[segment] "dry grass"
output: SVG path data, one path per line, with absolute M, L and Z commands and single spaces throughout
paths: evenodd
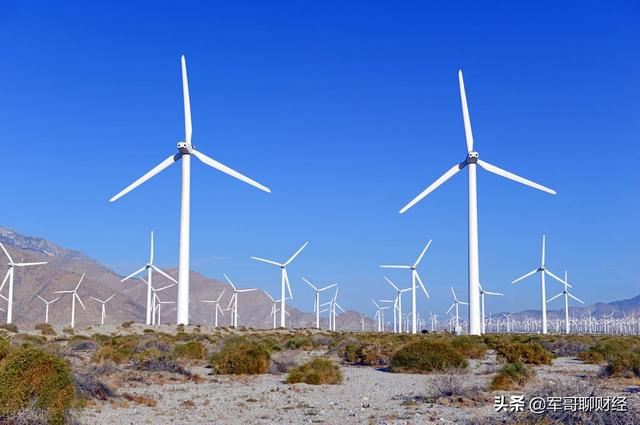
M 466 359 L 456 350 L 451 345 L 441 341 L 433 341 L 425 339 L 408 344 L 396 352 L 392 358 L 389 367 L 390 372 L 413 373 L 427 373 L 435 371 L 446 371 L 454 369 L 463 369 L 467 367 L 468 363 Z
M 503 366 L 498 373 L 492 380 L 490 384 L 490 388 L 492 391 L 501 390 L 511 390 L 519 388 L 525 384 L 533 375 L 533 371 L 528 368 L 522 362 L 516 362 L 512 363 L 508 363 Z
M 301 365 L 297 366 L 290 371 L 286 379 L 286 383 L 292 384 L 295 383 L 304 383 L 314 385 L 318 385 L 327 384 L 332 385 L 341 383 L 343 378 L 339 366 L 334 362 L 328 359 L 320 357 L 316 357 L 308 362 Z
M 134 394 L 128 393 L 122 393 L 122 397 L 128 401 L 141 405 L 149 407 L 154 407 L 158 404 L 153 398 L 143 395 Z

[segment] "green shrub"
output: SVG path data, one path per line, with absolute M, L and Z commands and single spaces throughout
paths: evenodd
M 600 351 L 587 350 L 582 352 L 578 353 L 577 358 L 585 363 L 594 364 L 601 364 L 605 362 L 604 356 Z
M 199 341 L 191 341 L 186 343 L 177 345 L 174 349 L 173 353 L 176 359 L 181 360 L 193 361 L 204 360 L 207 354 L 207 350 L 203 343 Z
M 521 362 L 515 362 L 513 363 L 508 363 L 503 366 L 499 372 L 492 380 L 490 384 L 490 390 L 510 390 L 515 389 L 525 384 L 534 373 Z
M 61 424 L 65 421 L 67 409 L 71 407 L 75 394 L 75 389 L 68 363 L 52 354 L 37 348 L 23 347 L 12 350 L 0 363 L 0 416 L 9 416 L 14 415 L 30 407 L 33 402 L 34 407 L 46 413 L 49 423 L 56 424 Z
M 39 330 L 43 336 L 51 335 L 55 335 L 55 332 L 52 326 L 48 324 L 44 323 L 39 323 L 41 324 L 36 324 L 34 327 L 35 330 Z
M 465 357 L 468 358 L 477 359 L 484 358 L 487 348 L 482 339 L 478 337 L 468 336 L 455 336 L 451 342 L 452 347 Z
M 539 342 L 535 341 L 524 342 L 503 340 L 495 344 L 495 349 L 498 354 L 505 358 L 508 363 L 521 362 L 529 364 L 541 365 L 542 364 L 551 364 L 552 360 L 552 356 L 550 352 L 545 349 Z
M 129 361 L 137 350 L 140 339 L 138 335 L 126 335 L 124 336 L 117 336 L 106 338 L 101 342 L 102 346 L 92 357 L 92 362 L 101 363 L 109 360 L 119 364 Z
M 640 353 L 629 351 L 622 351 L 616 353 L 610 354 L 607 359 L 607 364 L 604 369 L 605 376 L 624 377 L 628 378 L 635 377 L 640 377 Z
M 8 355 L 11 348 L 9 340 L 5 338 L 1 337 L 0 338 L 0 361 L 1 361 Z
M 283 345 L 287 349 L 306 350 L 310 350 L 314 348 L 313 342 L 312 342 L 311 338 L 307 337 L 295 337 L 289 340 Z
M 444 371 L 459 368 L 466 368 L 468 363 L 466 359 L 456 350 L 451 345 L 441 341 L 433 341 L 425 339 L 407 344 L 396 352 L 391 359 L 389 369 L 392 372 L 417 373 L 426 373 L 434 371 Z
M 0 324 L 0 329 L 3 329 L 14 333 L 18 333 L 19 331 L 17 325 L 16 325 L 12 323 L 10 324 Z
M 330 384 L 340 384 L 342 381 L 342 374 L 338 365 L 330 360 L 325 358 L 317 357 L 308 362 L 291 369 L 286 379 L 286 383 L 292 384 L 295 383 L 304 383 L 313 385 Z
M 231 339 L 226 341 L 224 346 L 221 351 L 213 355 L 210 360 L 210 364 L 214 372 L 218 374 L 262 374 L 266 373 L 269 367 L 270 359 L 270 351 L 261 343 L 254 341 L 250 341 L 243 339 Z

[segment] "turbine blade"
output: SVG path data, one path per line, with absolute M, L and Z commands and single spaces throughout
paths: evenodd
M 36 295 L 39 299 L 46 303 L 48 302 L 45 300 L 45 299 L 38 295 Z
M 518 278 L 511 282 L 514 284 L 536 273 L 540 270 L 539 269 L 535 269 Z
M 85 274 L 83 273 L 77 285 L 74 290 L 75 291 L 77 291 L 81 284 L 85 276 Z
M 467 149 L 468 153 L 473 152 L 473 138 L 468 107 L 465 88 L 464 83 L 462 70 L 459 70 L 458 76 L 459 78 L 459 84 L 461 100 L 463 116 Z
M 123 190 L 111 198 L 109 201 L 113 202 L 125 195 L 148 180 L 168 167 L 181 158 L 181 154 L 176 154 L 170 156 L 155 167 Z
M 98 302 L 102 303 L 102 301 L 97 298 L 96 298 L 92 296 L 90 296 L 90 298 Z
M 12 257 L 10 255 L 3 244 L 1 243 L 0 242 L 0 247 L 1 247 L 5 254 L 8 258 L 10 263 L 13 263 Z
M 545 268 L 544 272 L 551 277 L 557 281 L 564 285 L 566 284 L 567 286 L 572 288 L 572 286 L 567 282 L 566 282 L 557 276 L 553 273 L 546 269 Z
M 175 283 L 178 283 L 176 279 L 175 279 L 165 272 L 159 268 L 154 265 L 150 265 L 153 269 L 154 270 L 170 280 Z
M 74 292 L 74 295 L 79 302 L 83 309 L 86 310 L 86 308 L 82 301 L 76 292 Z
M 20 267 L 32 266 L 37 265 L 43 265 L 48 263 L 46 262 L 32 262 L 30 263 L 16 263 L 13 265 Z
M 384 277 L 387 282 L 395 289 L 399 292 L 400 290 L 389 278 L 385 276 L 386 277 Z
M 142 272 L 146 269 L 146 266 L 144 266 L 142 267 L 121 280 L 121 282 L 123 282 L 127 280 L 132 278 Z M 145 282 L 146 284 L 146 281 Z
M 432 242 L 432 239 L 429 240 L 429 241 L 414 264 L 413 267 L 417 267 L 420 262 L 427 251 Z
M 547 300 L 547 304 L 548 303 L 554 300 L 560 296 L 563 295 L 564 292 L 562 292 L 558 294 Z
M 454 302 L 446 312 L 447 315 L 453 308 L 454 308 L 456 303 Z
M 458 301 L 455 293 L 453 287 L 450 288 L 453 295 L 454 299 L 456 302 Z
M 231 285 L 234 290 L 235 291 L 236 291 L 236 287 L 235 286 L 228 276 L 225 274 L 223 274 L 228 283 Z
M 318 288 L 317 288 L 310 282 L 305 278 L 303 277 L 301 277 L 301 279 L 316 291 L 319 291 Z
M 270 260 L 265 259 L 257 257 L 252 256 L 251 259 L 275 265 L 281 267 L 283 266 L 283 264 Z
M 479 159 L 478 158 L 477 164 L 486 170 L 493 173 L 506 178 L 545 192 L 555 195 L 556 191 L 524 178 L 493 165 Z
M 271 193 L 271 190 L 267 187 L 238 172 L 194 149 L 192 149 L 192 154 L 202 162 L 220 171 L 244 182 L 268 193 Z
M 542 247 L 541 262 L 543 269 L 545 265 L 546 249 L 546 236 L 547 235 L 543 234 L 542 241 Z
M 457 164 L 452 167 L 447 171 L 433 183 L 417 196 L 401 209 L 399 212 L 401 214 L 405 212 L 416 204 L 440 186 L 450 178 L 457 173 L 466 166 L 466 163 L 462 162 L 464 163 Z
M 467 302 L 459 301 L 457 302 L 460 304 L 468 305 L 468 303 Z
M 115 293 L 111 296 L 106 300 L 105 299 L 105 303 L 107 303 L 113 298 L 117 295 Z
M 379 305 L 374 301 L 376 300 L 371 299 L 372 303 L 374 304 L 376 308 L 379 308 Z
M 419 275 L 416 270 L 415 274 L 418 281 L 421 287 L 427 298 L 430 298 L 428 293 Z
M 227 289 L 223 289 L 223 290 L 216 301 L 214 302 L 219 302 L 221 299 L 226 290 Z
M 275 303 L 276 302 L 270 294 L 264 290 L 263 291 L 271 301 Z
M 569 293 L 567 293 L 568 296 L 581 303 L 584 304 L 584 302 L 579 299 L 571 294 Z
M 9 269 L 5 275 L 5 276 L 1 285 L 0 286 L 0 290 L 1 292 L 8 279 L 11 272 L 11 269 Z
M 490 295 L 502 296 L 504 295 L 503 293 L 499 293 L 495 292 L 484 291 L 485 294 Z
M 156 292 L 156 293 L 171 287 L 176 285 L 172 283 L 173 284 L 167 285 L 158 289 L 155 289 L 154 292 Z
M 150 257 L 149 264 L 153 264 L 154 254 L 154 233 L 155 232 L 151 231 L 150 244 Z
M 284 270 L 284 274 L 285 280 L 289 295 L 290 298 L 293 299 L 292 291 L 291 290 L 290 283 L 288 277 L 288 275 L 285 268 Z
M 322 292 L 323 291 L 331 288 L 336 286 L 338 285 L 334 283 L 334 284 L 329 285 L 318 290 L 318 292 Z
M 190 101 L 188 83 L 186 64 L 185 56 L 182 54 L 181 59 L 182 74 L 183 90 L 184 110 L 185 124 L 185 130 L 186 142 L 191 146 L 192 130 L 192 126 L 190 105 Z
M 284 266 L 286 266 L 292 262 L 300 253 L 308 244 L 310 242 L 306 242 L 287 260 L 284 264 Z
M 68 290 L 64 291 L 55 291 L 52 293 L 61 294 L 70 293 L 74 293 L 74 291 L 72 290 Z
M 380 265 L 381 268 L 392 268 L 407 269 L 411 269 L 411 266 L 397 265 Z

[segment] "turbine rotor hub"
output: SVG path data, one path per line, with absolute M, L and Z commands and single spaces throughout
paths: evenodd
M 185 141 L 181 141 L 177 143 L 177 147 L 181 154 L 191 154 L 191 146 Z
M 478 162 L 479 155 L 478 152 L 474 151 L 470 152 L 469 152 L 466 160 L 467 164 L 474 164 Z

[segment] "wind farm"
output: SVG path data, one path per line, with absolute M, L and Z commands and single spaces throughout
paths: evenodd
M 521 5 L 377 4 L 281 4 L 277 6 L 251 2 L 251 6 L 195 4 L 180 8 L 175 5 L 94 5 L 15 4 L 6 9 L 2 111 L 5 141 L 3 220 L 0 232 L 0 424 L 251 423 L 557 425 L 632 425 L 640 419 L 640 288 L 637 273 L 640 201 L 637 168 L 629 157 L 637 136 L 637 73 L 640 62 L 632 53 L 640 36 L 638 7 L 628 4 L 555 5 L 553 14 Z

